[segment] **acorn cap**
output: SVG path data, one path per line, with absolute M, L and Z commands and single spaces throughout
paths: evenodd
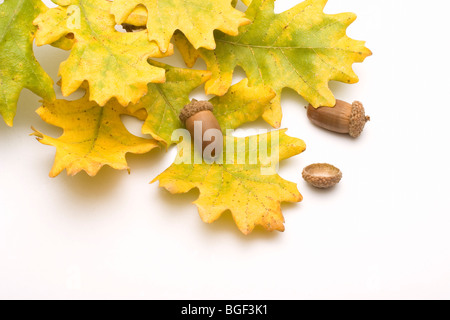
M 356 138 L 360 136 L 363 131 L 366 124 L 366 122 L 370 121 L 370 117 L 366 116 L 365 114 L 365 110 L 362 103 L 358 101 L 354 101 L 352 105 L 352 110 L 349 122 L 349 133 L 351 137 Z
M 313 164 L 305 168 L 304 169 L 302 175 L 305 180 L 312 185 L 317 188 L 324 189 L 330 188 L 334 186 L 340 182 L 343 176 L 341 171 L 337 168 L 329 164 L 323 163 L 319 163 L 317 164 Z
M 184 107 L 180 113 L 179 117 L 182 122 L 182 123 L 186 123 L 186 120 L 198 113 L 204 111 L 213 111 L 213 105 L 208 101 L 198 101 L 194 98 L 189 104 Z

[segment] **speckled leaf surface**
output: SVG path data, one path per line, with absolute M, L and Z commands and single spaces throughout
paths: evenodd
M 138 104 L 130 105 L 129 109 L 133 111 L 137 111 L 142 108 L 146 110 L 148 115 L 143 127 L 143 133 L 153 135 L 151 136 L 163 143 L 168 147 L 174 143 L 171 139 L 173 131 L 184 127 L 179 118 L 179 115 L 184 106 L 190 102 L 189 95 L 192 90 L 206 82 L 210 77 L 210 72 L 178 68 L 173 67 L 157 62 L 151 61 L 152 64 L 166 70 L 167 81 L 163 84 L 149 84 L 149 88 L 148 93 Z M 225 134 L 226 129 L 234 129 L 244 123 L 253 121 L 260 117 L 264 112 L 266 108 L 270 107 L 270 102 L 276 94 L 269 88 L 261 86 L 255 87 L 248 87 L 248 80 L 244 79 L 239 83 L 231 87 L 228 93 L 221 97 L 215 97 L 210 100 L 214 107 L 214 114 L 221 124 Z
M 212 74 L 212 78 L 206 84 L 206 93 L 211 94 L 222 95 L 226 93 L 231 84 L 233 73 L 236 66 L 241 66 L 247 74 L 251 85 L 263 84 L 271 87 L 278 94 L 264 115 L 264 119 L 276 128 L 280 126 L 282 115 L 280 99 L 283 88 L 291 88 L 296 91 L 315 107 L 324 106 L 334 106 L 335 99 L 327 84 L 332 80 L 348 83 L 356 83 L 359 79 L 352 69 L 353 63 L 362 61 L 372 53 L 365 46 L 365 42 L 354 40 L 346 36 L 346 28 L 357 18 L 352 12 L 332 15 L 322 13 L 327 0 L 307 0 L 280 14 L 274 14 L 274 0 L 253 0 L 247 11 L 247 16 L 253 20 L 252 24 L 240 28 L 240 36 L 234 37 L 220 33 L 216 34 L 217 48 L 213 51 L 201 49 L 196 52 L 184 41 L 178 39 L 177 43 L 188 64 L 192 65 L 198 55 L 203 58 Z
M 297 188 L 296 184 L 282 179 L 278 174 L 264 175 L 261 170 L 268 163 L 258 156 L 257 163 L 253 164 L 238 164 L 236 158 L 229 164 L 174 164 L 153 181 L 159 181 L 161 187 L 166 189 L 173 194 L 186 193 L 195 188 L 199 189 L 200 193 L 199 198 L 194 202 L 198 208 L 201 219 L 208 224 L 217 220 L 226 210 L 230 211 L 238 227 L 244 234 L 249 235 L 258 224 L 269 231 L 285 231 L 284 218 L 281 211 L 281 202 L 300 202 L 302 197 Z M 276 133 L 279 137 L 277 145 L 279 152 L 279 161 L 287 159 L 304 151 L 306 147 L 302 140 L 290 137 L 283 130 Z M 249 138 L 243 138 L 225 137 L 225 140 L 234 140 L 234 145 L 245 146 L 237 150 L 245 154 L 248 159 L 251 148 L 249 139 L 257 139 L 258 145 L 254 144 L 258 148 L 260 143 L 271 144 L 273 132 Z M 178 159 L 183 158 L 184 144 L 190 144 L 190 141 L 182 141 L 179 146 Z M 229 142 L 225 141 L 225 147 Z
M 149 40 L 153 40 L 157 42 L 163 52 L 166 50 L 175 31 L 179 30 L 183 32 L 195 48 L 200 48 L 215 49 L 214 30 L 220 30 L 226 34 L 237 35 L 239 27 L 250 22 L 245 16 L 245 14 L 233 8 L 230 0 L 118 0 L 114 0 L 111 13 L 112 12 L 116 19 L 117 24 L 121 24 L 125 22 L 129 16 L 139 5 L 143 6 L 147 9 L 148 15 L 147 25 Z
M 32 45 L 36 29 L 33 25 L 33 21 L 35 17 L 47 9 L 40 0 L 5 0 L 4 4 L 0 4 L 0 113 L 7 125 L 12 126 L 16 111 L 18 99 L 23 88 L 27 88 L 45 99 L 50 100 L 54 99 L 53 83 L 51 79 L 43 70 L 34 57 Z
M 60 73 L 62 80 L 61 88 L 63 95 L 67 96 L 76 91 L 85 80 L 89 83 L 90 91 L 90 99 L 102 106 L 114 96 L 124 107 L 130 103 L 137 103 L 147 92 L 147 83 L 161 83 L 165 81 L 164 69 L 151 66 L 147 61 L 149 57 L 161 57 L 172 54 L 172 47 L 164 55 L 155 43 L 148 42 L 147 31 L 135 33 L 123 33 L 116 31 L 114 17 L 110 14 L 111 2 L 106 0 L 58 0 L 59 6 L 49 10 L 37 18 L 34 22 L 38 27 L 36 38 L 37 45 L 60 43 L 65 36 L 72 35 L 74 39 L 72 48 L 69 58 L 60 65 Z M 65 40 L 65 49 L 69 43 Z
M 224 96 L 218 96 L 211 99 L 210 101 L 214 107 L 213 113 L 221 125 L 224 135 L 227 129 L 235 129 L 246 123 L 255 121 L 262 116 L 267 109 L 270 108 L 272 99 L 276 96 L 275 92 L 270 87 L 262 86 L 262 85 L 250 87 L 248 84 L 248 79 L 243 79 L 242 81 L 232 86 Z
M 44 121 L 52 125 L 62 128 L 64 132 L 60 138 L 52 138 L 35 130 L 34 134 L 42 144 L 56 147 L 56 155 L 54 165 L 50 173 L 50 177 L 56 177 L 66 168 L 68 175 L 75 175 L 83 170 L 91 176 L 95 176 L 102 167 L 106 165 L 118 170 L 124 170 L 129 169 L 126 159 L 126 153 L 144 154 L 157 147 L 158 143 L 154 140 L 137 137 L 128 132 L 121 120 L 121 115 L 131 115 L 143 120 L 147 114 L 142 110 L 137 113 L 132 113 L 114 100 L 110 101 L 103 108 L 88 99 L 88 95 L 76 101 L 58 100 L 51 102 L 44 102 L 43 106 L 36 111 Z

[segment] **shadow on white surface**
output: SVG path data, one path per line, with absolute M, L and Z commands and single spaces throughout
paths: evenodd
M 175 160 L 175 154 L 176 149 L 172 148 L 167 152 L 165 151 L 164 147 L 156 148 L 146 154 L 141 155 L 135 154 L 127 154 L 127 161 L 130 168 L 130 175 L 139 175 L 146 174 L 149 170 L 153 175 L 156 170 L 157 175 L 167 168 L 162 165 L 165 161 L 170 162 L 170 159 Z M 155 175 L 154 177 L 150 176 L 148 178 L 149 183 L 157 176 Z M 157 164 L 162 166 L 165 168 L 160 169 L 156 167 Z M 158 169 L 161 172 L 158 173 Z M 167 167 L 170 165 L 166 165 Z
M 202 226 L 195 231 L 202 233 L 202 237 L 207 237 L 211 239 L 227 235 L 237 236 L 241 240 L 246 242 L 251 241 L 268 240 L 277 237 L 282 236 L 282 233 L 278 232 L 267 232 L 261 227 L 257 226 L 250 235 L 246 236 L 239 231 L 229 209 L 221 215 L 221 216 L 218 220 L 210 224 L 202 222 L 200 217 L 198 215 L 198 219 Z M 172 194 L 163 188 L 159 188 L 159 192 L 158 192 L 160 199 L 166 203 L 166 207 L 170 209 L 163 213 L 175 215 L 184 214 L 189 214 L 185 207 L 196 205 L 192 203 L 197 200 L 199 196 L 199 190 L 196 188 L 185 194 Z M 291 206 L 292 208 L 296 204 L 285 204 L 283 209 L 288 212 Z M 199 211 L 195 210 L 197 216 Z
M 302 183 L 301 187 L 305 190 L 306 187 L 309 194 L 314 194 L 320 196 L 326 197 L 331 195 L 337 192 L 339 188 L 339 184 L 331 188 L 325 189 L 323 189 L 317 188 L 306 182 L 304 183 Z
M 230 211 L 225 211 L 222 215 L 218 220 L 213 223 L 209 224 L 205 224 L 204 232 L 204 236 L 210 237 L 214 237 L 218 234 L 227 234 L 239 237 L 240 241 L 251 242 L 265 240 L 269 240 L 283 235 L 277 231 L 272 232 L 268 232 L 261 227 L 262 226 L 258 226 L 248 235 L 244 235 L 238 228 L 235 223 Z
M 119 172 L 109 167 L 103 167 L 95 177 L 88 176 L 85 172 L 81 172 L 75 176 L 68 176 L 64 170 L 58 177 L 54 178 L 59 181 L 54 181 L 61 187 L 61 192 L 65 192 L 74 196 L 72 199 L 80 199 L 80 202 L 88 203 L 88 202 L 93 200 L 98 201 L 102 198 L 104 202 L 119 186 L 122 179 L 127 175 L 126 171 Z
M 355 89 L 354 84 L 349 84 L 341 82 L 335 81 L 330 81 L 329 83 L 329 87 L 336 99 L 345 100 L 349 95 L 356 94 L 358 91 Z M 356 96 L 353 100 L 358 100 Z
M 79 199 L 80 202 L 88 203 L 92 201 L 107 201 L 121 186 L 129 176 L 126 170 L 118 171 L 108 166 L 104 166 L 95 177 L 90 177 L 83 171 L 74 176 L 70 176 L 64 171 L 58 176 L 54 178 L 51 182 L 57 185 L 62 192 L 72 195 L 71 199 Z M 163 152 L 160 152 L 156 149 L 145 155 L 137 155 L 129 154 L 127 158 L 130 169 L 130 175 L 134 175 L 148 177 L 148 181 L 151 181 L 153 173 L 147 171 L 153 168 L 152 164 L 159 163 L 167 155 Z M 50 169 L 53 164 L 54 157 L 47 157 L 40 167 Z

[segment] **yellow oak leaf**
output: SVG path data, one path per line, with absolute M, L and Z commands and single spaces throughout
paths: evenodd
M 69 34 L 52 43 L 50 44 L 54 47 L 64 50 L 68 51 L 71 50 L 74 44 L 73 34 Z
M 128 24 L 139 27 L 146 27 L 147 25 L 148 15 L 147 10 L 144 6 L 140 5 L 138 5 L 134 11 L 128 16 L 125 22 L 127 24 Z
M 102 106 L 114 96 L 124 107 L 130 103 L 137 103 L 141 97 L 147 93 L 147 83 L 161 83 L 165 81 L 165 74 L 163 69 L 152 66 L 147 61 L 149 57 L 162 57 L 172 54 L 172 47 L 164 55 L 156 44 L 148 41 L 147 31 L 132 33 L 124 33 L 116 31 L 114 17 L 110 14 L 111 2 L 106 0 L 58 0 L 57 3 L 61 5 L 49 10 L 35 19 L 34 24 L 38 26 L 35 43 L 39 46 L 56 43 L 60 47 L 71 50 L 68 60 L 62 63 L 59 70 L 62 80 L 61 90 L 64 96 L 68 96 L 77 90 L 84 81 L 88 81 L 90 90 L 90 99 Z M 68 36 L 73 38 L 73 42 L 64 38 Z
M 190 68 L 194 67 L 194 66 L 198 59 L 202 57 L 200 51 L 201 53 L 201 51 L 194 48 L 189 41 L 184 35 L 182 32 L 178 31 L 177 30 L 174 34 L 173 41 L 177 48 L 179 49 L 184 61 L 186 65 Z
M 221 129 L 225 135 L 227 129 L 235 129 L 243 124 L 254 121 L 261 117 L 270 105 L 271 101 L 276 95 L 274 91 L 269 87 L 261 85 L 250 87 L 248 84 L 248 79 L 243 79 L 242 81 L 232 86 L 224 96 L 217 96 L 209 100 L 214 107 L 213 113 L 221 125 Z
M 0 113 L 7 125 L 12 126 L 16 112 L 18 99 L 23 88 L 27 88 L 43 98 L 49 100 L 53 100 L 55 96 L 53 88 L 53 82 L 51 79 L 40 66 L 33 54 L 33 46 L 34 34 L 36 29 L 33 23 L 34 18 L 40 13 L 45 12 L 46 8 L 40 0 L 7 0 L 0 5 Z
M 114 0 L 111 11 L 114 14 L 117 24 L 125 23 L 127 19 L 139 5 L 145 7 L 148 13 L 147 26 L 149 40 L 157 42 L 162 52 L 165 52 L 169 46 L 171 38 L 176 30 L 182 31 L 193 45 L 196 48 L 214 49 L 216 45 L 214 39 L 214 30 L 220 30 L 226 34 L 237 35 L 239 27 L 250 23 L 243 13 L 233 8 L 230 0 L 160 0 L 156 1 L 152 0 Z
M 143 127 L 143 133 L 152 135 L 153 138 L 163 143 L 168 147 L 174 143 L 171 139 L 173 133 L 175 129 L 183 128 L 179 115 L 184 106 L 190 102 L 189 95 L 191 91 L 205 82 L 210 78 L 210 72 L 178 68 L 172 67 L 158 62 L 150 61 L 152 65 L 157 66 L 166 70 L 166 82 L 162 84 L 148 84 L 148 93 L 139 103 L 129 106 L 130 111 L 137 111 L 144 108 L 148 115 Z M 239 83 L 231 87 L 228 93 L 221 97 L 215 97 L 210 100 L 214 107 L 214 113 L 217 118 L 222 124 L 222 128 L 226 133 L 226 129 L 234 129 L 244 123 L 254 121 L 259 118 L 270 105 L 270 101 L 274 98 L 275 94 L 270 88 L 262 86 L 252 87 L 248 87 L 248 80 L 244 79 Z
M 103 107 L 89 100 L 87 92 L 84 97 L 76 101 L 58 100 L 51 102 L 44 102 L 43 106 L 36 111 L 44 121 L 55 126 L 60 127 L 65 131 L 60 138 L 49 137 L 35 130 L 34 134 L 42 144 L 56 147 L 55 163 L 50 173 L 50 177 L 57 177 L 65 168 L 68 174 L 73 176 L 84 170 L 89 176 L 95 176 L 103 166 L 107 165 L 118 170 L 129 170 L 125 157 L 127 153 L 144 154 L 159 146 L 155 140 L 137 137 L 128 132 L 121 120 L 121 115 L 130 115 L 143 120 L 147 116 L 143 110 L 133 113 L 116 102 L 112 100 Z
M 322 12 L 328 0 L 307 0 L 280 14 L 274 14 L 274 0 L 253 0 L 246 14 L 254 22 L 250 25 L 241 27 L 239 37 L 217 33 L 216 38 L 217 48 L 213 51 L 193 48 L 188 41 L 182 39 L 183 35 L 179 33 L 176 36 L 176 43 L 189 66 L 193 65 L 198 57 L 203 57 L 213 77 L 205 84 L 207 94 L 223 95 L 229 90 L 236 65 L 242 67 L 248 76 L 251 85 L 263 84 L 272 88 L 278 94 L 263 117 L 268 123 L 275 127 L 280 127 L 282 116 L 280 102 L 282 90 L 287 87 L 294 89 L 315 107 L 335 105 L 335 99 L 328 85 L 331 80 L 354 83 L 359 79 L 352 69 L 353 62 L 363 62 L 372 53 L 365 46 L 365 42 L 354 40 L 346 36 L 346 29 L 357 17 L 351 13 L 329 15 Z
M 159 181 L 161 187 L 166 189 L 173 194 L 186 193 L 195 188 L 199 188 L 200 194 L 198 199 L 194 202 L 198 208 L 201 219 L 208 224 L 217 220 L 225 211 L 229 210 L 241 232 L 247 235 L 251 233 L 258 224 L 269 231 L 285 231 L 284 218 L 281 211 L 281 202 L 302 202 L 302 197 L 297 188 L 296 184 L 282 179 L 272 168 L 280 161 L 299 154 L 305 150 L 306 146 L 302 140 L 290 137 L 285 134 L 286 130 L 282 130 L 256 136 L 244 138 L 236 138 L 228 136 L 224 137 L 224 154 L 228 154 L 232 145 L 236 152 L 234 156 L 227 157 L 223 164 L 208 164 L 204 162 L 200 164 L 194 164 L 194 159 L 195 148 L 191 145 L 191 141 L 182 141 L 178 146 L 178 154 L 175 163 L 153 181 Z M 271 145 L 274 153 L 266 157 L 258 150 L 271 149 Z M 245 156 L 246 161 L 239 162 L 239 158 Z M 271 157 L 275 154 L 279 155 L 278 159 Z M 191 155 L 186 159 L 186 151 Z

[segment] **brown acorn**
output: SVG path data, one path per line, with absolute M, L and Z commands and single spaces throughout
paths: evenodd
M 223 142 L 223 137 L 221 128 L 219 123 L 213 113 L 213 106 L 210 102 L 206 101 L 198 101 L 194 98 L 192 102 L 184 107 L 179 116 L 181 122 L 185 124 L 186 129 L 190 132 L 191 136 L 194 140 L 196 146 L 202 146 L 202 153 L 207 146 L 214 142 L 215 137 L 213 137 L 212 141 L 204 141 L 204 136 L 207 131 L 211 129 L 217 129 L 220 133 L 220 138 L 219 145 L 222 146 Z M 201 136 L 195 136 L 195 122 L 201 122 L 202 128 Z M 212 156 L 220 154 L 223 150 L 214 150 Z
M 333 187 L 341 181 L 343 175 L 341 171 L 337 168 L 329 164 L 323 163 L 314 164 L 309 166 L 304 169 L 302 175 L 305 180 L 316 188 L 325 189 Z
M 307 113 L 308 117 L 312 123 L 322 128 L 335 132 L 348 134 L 352 137 L 355 138 L 359 137 L 364 129 L 366 122 L 370 121 L 370 117 L 365 115 L 365 110 L 361 102 L 356 101 L 351 104 L 341 100 L 336 100 L 336 104 L 334 108 L 326 107 L 315 108 L 309 104 Z

